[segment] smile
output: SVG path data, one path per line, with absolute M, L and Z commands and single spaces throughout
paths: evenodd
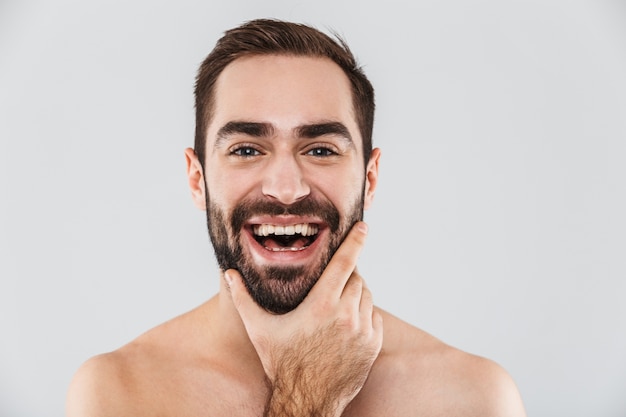
M 299 224 L 285 225 L 261 224 L 253 225 L 253 232 L 255 240 L 266 249 L 273 252 L 285 252 L 289 251 L 294 252 L 303 250 L 310 246 L 316 239 L 319 231 L 318 225 L 310 223 L 297 223 Z

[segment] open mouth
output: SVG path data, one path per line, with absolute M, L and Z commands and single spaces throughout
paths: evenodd
M 316 240 L 319 230 L 319 226 L 311 223 L 298 223 L 300 224 L 286 225 L 258 224 L 253 226 L 253 234 L 256 241 L 267 250 L 275 252 L 297 251 L 301 251 L 307 248 Z

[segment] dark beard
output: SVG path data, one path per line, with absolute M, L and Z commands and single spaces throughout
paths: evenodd
M 237 269 L 242 276 L 248 292 L 256 303 L 267 311 L 277 314 L 283 314 L 293 310 L 304 300 L 325 269 L 333 255 L 345 238 L 354 223 L 362 219 L 363 213 L 363 196 L 356 202 L 342 222 L 338 210 L 329 201 L 318 201 L 308 198 L 287 206 L 264 201 L 243 201 L 236 206 L 228 223 L 225 213 L 211 201 L 207 193 L 207 222 L 210 237 L 220 270 Z M 241 230 L 247 219 L 259 215 L 268 215 L 275 216 L 288 214 L 303 216 L 318 216 L 329 226 L 330 232 L 329 245 L 317 265 L 303 266 L 280 266 L 259 267 L 252 262 L 249 256 L 244 255 L 241 243 Z

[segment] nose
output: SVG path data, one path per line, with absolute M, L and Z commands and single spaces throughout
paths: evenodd
M 262 191 L 264 195 L 272 198 L 285 205 L 290 205 L 308 196 L 310 192 L 310 188 L 304 177 L 302 169 L 294 155 L 274 155 L 266 168 L 262 184 Z

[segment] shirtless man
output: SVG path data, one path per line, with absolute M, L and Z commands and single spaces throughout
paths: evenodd
M 310 27 L 280 21 L 256 20 L 226 32 L 200 68 L 196 88 L 196 147 L 186 150 L 188 179 L 194 203 L 207 213 L 209 232 L 220 267 L 220 293 L 195 309 L 153 329 L 118 350 L 92 358 L 77 371 L 69 390 L 67 408 L 68 417 L 213 416 L 333 417 L 434 416 L 518 417 L 526 414 L 514 382 L 502 368 L 491 361 L 458 350 L 374 306 L 372 296 L 355 265 L 368 233 L 361 214 L 371 205 L 377 184 L 380 151 L 371 145 L 374 106 L 373 89 L 346 46 Z

